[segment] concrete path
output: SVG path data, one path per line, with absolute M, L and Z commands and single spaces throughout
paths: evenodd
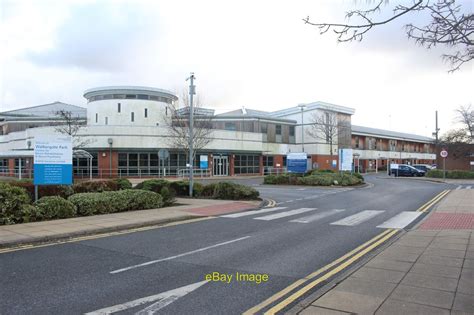
M 259 208 L 261 201 L 239 201 L 177 198 L 178 205 L 164 208 L 116 213 L 38 222 L 12 225 L 4 225 L 0 226 L 0 248 L 14 246 L 22 244 L 44 242 L 85 235 L 95 234 L 154 225 L 196 218 Z
M 443 199 L 432 213 L 414 230 L 410 231 L 336 286 L 306 307 L 300 314 L 409 314 L 474 314 L 474 190 L 454 190 Z

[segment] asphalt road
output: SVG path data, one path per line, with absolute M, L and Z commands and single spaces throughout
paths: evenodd
M 238 217 L 224 217 L 121 235 L 5 253 L 0 254 L 0 314 L 81 314 L 112 307 L 107 311 L 118 311 L 122 314 L 143 314 L 156 312 L 162 314 L 240 314 L 301 278 L 336 259 L 383 231 L 378 226 L 403 211 L 414 211 L 444 189 L 456 187 L 430 182 L 368 176 L 366 180 L 374 186 L 361 189 L 338 189 L 260 186 L 261 179 L 245 180 L 259 190 L 263 197 L 274 199 L 279 209 Z M 250 274 L 268 274 L 268 281 L 259 283 L 235 280 L 236 272 Z M 204 282 L 206 275 L 215 272 L 232 275 L 230 282 Z

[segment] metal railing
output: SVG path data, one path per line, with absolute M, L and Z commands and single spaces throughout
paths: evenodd
M 209 177 L 212 175 L 210 169 L 193 169 L 193 175 L 194 177 L 198 176 L 202 178 L 205 177 Z M 177 176 L 177 177 L 181 178 L 188 177 L 190 173 L 189 168 L 184 168 L 186 169 L 178 169 Z
M 287 173 L 287 168 L 285 167 L 264 167 L 264 175 L 276 175 L 283 174 Z

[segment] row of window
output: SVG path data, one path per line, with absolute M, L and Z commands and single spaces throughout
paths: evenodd
M 173 99 L 166 97 L 150 95 L 142 94 L 107 94 L 103 95 L 99 95 L 88 98 L 88 102 L 99 101 L 97 100 L 119 99 L 130 99 L 149 100 L 167 103 L 170 104 L 173 102 Z
M 135 112 L 131 112 L 131 122 L 134 122 L 135 120 Z M 144 110 L 144 118 L 148 118 L 148 110 L 146 107 Z M 99 121 L 99 115 L 100 114 L 96 113 L 95 118 L 95 122 L 98 123 Z M 121 105 L 122 104 L 118 103 L 118 111 L 120 114 L 121 110 Z M 108 125 L 108 117 L 105 117 L 104 123 L 106 124 L 104 125 Z
M 414 152 L 432 153 L 432 150 L 429 144 L 420 144 L 401 142 L 397 149 L 397 140 L 389 140 L 388 145 L 388 150 L 391 151 Z M 355 136 L 354 141 L 354 148 L 357 149 L 380 150 L 386 150 L 385 146 L 382 139 L 377 139 L 372 137 L 366 138 L 366 143 L 365 147 L 361 142 L 361 139 L 357 136 Z
M 255 174 L 259 173 L 260 169 L 260 156 L 258 155 L 235 155 L 234 162 L 234 173 L 237 174 Z

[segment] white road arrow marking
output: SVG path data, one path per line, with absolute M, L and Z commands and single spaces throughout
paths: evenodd
M 178 299 L 204 285 L 208 281 L 202 281 L 196 283 L 185 286 L 165 292 L 158 294 L 138 299 L 121 304 L 119 304 L 94 311 L 84 314 L 87 315 L 102 315 L 111 314 L 122 311 L 139 306 L 145 304 L 159 301 L 136 313 L 137 315 L 152 314 L 156 313 L 159 310 L 170 304 Z

